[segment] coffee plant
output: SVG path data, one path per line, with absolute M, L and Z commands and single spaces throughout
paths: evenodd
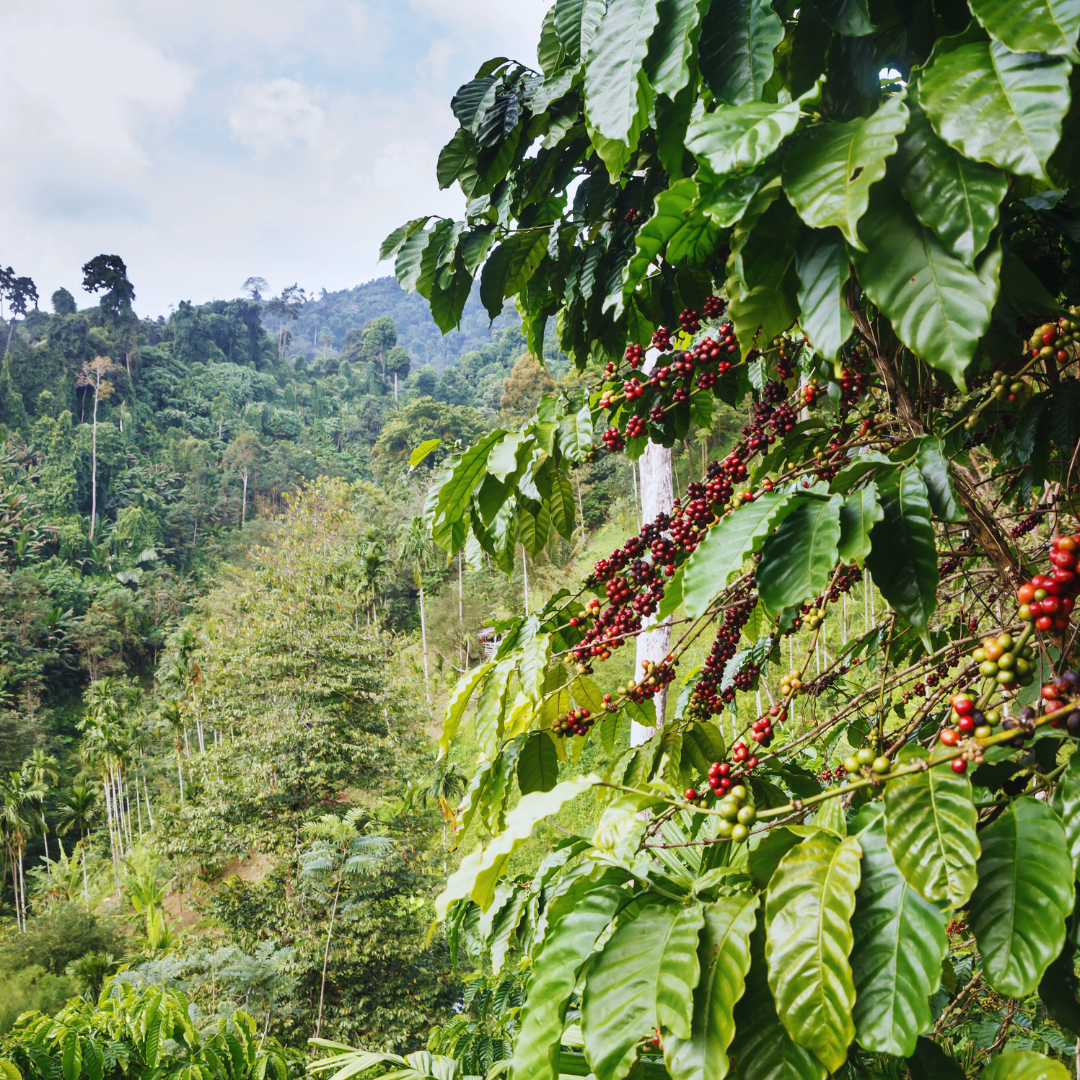
M 805 0 L 557 0 L 543 21 L 537 67 L 499 57 L 483 65 L 451 102 L 460 126 L 438 159 L 439 186 L 459 185 L 467 201 L 463 220 L 417 218 L 393 232 L 382 247 L 403 286 L 423 293 L 444 331 L 456 325 L 475 277 L 492 318 L 512 298 L 537 356 L 550 327 L 586 379 L 578 398 L 547 396 L 520 431 L 497 430 L 447 459 L 424 509 L 434 539 L 450 554 L 473 540 L 508 573 L 519 542 L 532 556 L 574 529 L 573 469 L 600 452 L 638 456 L 710 426 L 715 400 L 749 410 L 740 440 L 676 501 L 594 566 L 579 588 L 506 625 L 496 655 L 461 678 L 446 708 L 441 746 L 450 746 L 470 704 L 480 760 L 457 819 L 458 834 L 481 824 L 493 837 L 465 857 L 436 904 L 452 945 L 480 937 L 493 976 L 510 963 L 525 983 L 507 1061 L 514 1078 L 669 1076 L 676 1080 L 820 1080 L 829 1073 L 1064 1078 L 1080 1028 L 1074 904 L 1080 853 L 1080 677 L 1076 674 L 1077 502 L 1080 463 L 1078 135 L 1078 0 Z M 594 835 L 567 837 L 527 881 L 505 877 L 513 853 L 541 819 L 577 797 L 600 802 Z M 889 612 L 840 643 L 811 674 L 816 647 L 868 570 Z M 677 612 L 670 649 L 623 680 L 604 675 L 610 657 Z M 612 760 L 606 772 L 558 781 L 559 765 L 596 738 Z M 767 678 L 780 692 L 767 710 L 738 705 Z M 711 642 L 701 668 L 680 674 L 680 661 L 696 641 Z M 615 753 L 631 720 L 653 732 L 646 742 Z M 972 1030 L 972 1013 L 994 1018 L 989 1032 Z M 725 735 L 725 715 L 755 717 Z

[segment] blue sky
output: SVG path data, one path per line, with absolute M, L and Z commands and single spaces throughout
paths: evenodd
M 459 193 L 438 192 L 433 172 L 438 151 L 455 127 L 448 100 L 489 56 L 506 55 L 532 63 L 546 0 L 162 0 L 37 0 L 32 4 L 0 4 L 0 38 L 8 44 L 0 79 L 0 128 L 4 165 L 0 173 L 0 262 L 34 278 L 44 300 L 61 284 L 78 294 L 81 264 L 98 253 L 120 254 L 128 263 L 140 315 L 168 314 L 169 304 L 235 296 L 248 275 L 265 276 L 275 290 L 296 280 L 308 290 L 345 288 L 391 271 L 376 261 L 379 241 L 401 221 L 427 212 L 454 213 L 462 206 Z

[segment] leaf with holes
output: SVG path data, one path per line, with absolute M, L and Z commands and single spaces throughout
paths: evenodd
M 888 180 L 877 186 L 868 211 L 860 223 L 860 233 L 869 253 L 854 253 L 859 280 L 868 295 L 892 323 L 898 337 L 922 360 L 949 375 L 965 391 L 964 372 L 974 355 L 979 340 L 988 328 L 992 310 L 997 297 L 1001 247 L 993 243 L 971 268 L 948 252 L 933 233 L 920 224 Z
M 729 105 L 737 105 L 761 99 L 765 85 L 772 75 L 774 66 L 773 50 L 784 38 L 783 25 L 768 0 L 712 0 L 702 21 L 698 52 L 698 64 L 705 83 L 719 102 Z
M 943 961 L 949 950 L 941 910 L 912 889 L 898 870 L 887 845 L 883 818 L 879 816 L 857 836 L 862 848 L 861 877 L 852 924 L 853 939 L 852 966 L 856 997 L 853 1014 L 858 1042 L 867 1050 L 907 1057 L 915 1052 L 917 1037 L 934 1022 L 929 999 L 940 983 Z
M 964 775 L 956 775 L 950 768 L 938 766 L 899 777 L 886 785 L 884 799 L 886 836 L 891 854 L 905 880 L 927 900 L 957 908 L 967 903 L 977 882 L 976 866 L 980 851 L 979 839 L 974 830 L 978 815 L 972 801 L 970 780 Z M 927 752 L 917 745 L 908 745 L 901 749 L 897 762 L 905 766 L 928 758 Z
M 837 558 L 837 544 L 841 536 L 840 516 L 843 498 L 836 494 L 828 499 L 796 498 L 795 506 L 776 531 L 767 537 L 761 549 L 761 558 L 756 575 L 759 596 L 769 614 L 777 615 L 785 608 L 822 593 L 827 589 Z
M 939 136 L 969 159 L 985 162 L 1044 183 L 1046 163 L 1058 144 L 1070 97 L 1068 83 L 1070 68 L 1068 60 L 1030 52 L 1014 53 L 997 41 L 968 42 L 941 53 L 919 77 L 919 100 Z
M 792 500 L 791 494 L 775 492 L 765 494 L 723 518 L 710 529 L 689 560 L 683 578 L 683 600 L 688 614 L 695 618 L 703 614 L 717 594 L 727 585 L 729 575 L 740 571 L 745 558 L 759 548 L 764 539 L 787 513 Z
M 852 246 L 865 251 L 856 225 L 867 209 L 871 187 L 885 175 L 886 161 L 897 150 L 897 138 L 904 130 L 908 115 L 907 107 L 900 98 L 893 98 L 869 117 L 844 123 L 829 122 L 810 129 L 786 154 L 783 172 L 784 190 L 804 222 L 814 228 L 838 227 Z
M 835 361 L 841 347 L 850 337 L 855 322 L 846 304 L 846 294 L 850 273 L 848 251 L 839 229 L 815 230 L 804 228 L 800 231 L 796 251 L 796 271 L 798 279 L 798 304 L 800 312 L 800 325 L 816 351 L 827 360 Z
M 1046 804 L 1034 798 L 1020 798 L 980 833 L 982 851 L 978 864 L 978 883 L 972 895 L 969 921 L 976 938 L 985 976 L 990 986 L 1005 996 L 1024 997 L 1035 991 L 1046 968 L 1058 954 L 1065 940 L 1065 923 L 1075 901 L 1074 870 L 1067 850 L 1065 833 L 1058 818 Z
M 704 920 L 701 905 L 653 904 L 646 906 L 636 918 L 620 925 L 592 965 L 582 996 L 581 1023 L 586 1058 L 593 1072 L 610 1080 L 622 1080 L 634 1063 L 641 1040 L 659 1028 L 663 1040 L 671 1035 L 689 1039 L 693 989 L 699 981 L 698 936 Z
M 985 247 L 998 220 L 1000 204 L 1008 188 L 1008 175 L 991 164 L 970 160 L 939 138 L 911 90 L 908 101 L 910 116 L 908 126 L 900 138 L 893 169 L 901 193 L 922 225 L 933 230 L 947 251 L 970 267 Z
M 701 974 L 694 992 L 690 1038 L 681 1039 L 673 1035 L 664 1041 L 665 1062 L 672 1080 L 724 1080 L 729 1067 L 727 1050 L 734 1034 L 733 1008 L 743 995 L 745 978 L 750 966 L 749 940 L 756 923 L 758 896 L 748 893 L 736 893 L 704 907 L 704 921 L 698 947 L 698 956 Z
M 851 1015 L 856 995 L 849 958 L 852 946 L 851 918 L 860 877 L 860 845 L 854 837 L 841 838 L 822 832 L 806 839 L 783 856 L 770 882 L 766 905 L 768 979 L 782 1024 L 794 1041 L 812 1052 L 833 1073 L 847 1060 L 847 1049 L 856 1033 Z

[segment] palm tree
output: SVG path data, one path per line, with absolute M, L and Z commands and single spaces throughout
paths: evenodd
M 421 797 L 425 804 L 434 802 L 438 805 L 443 818 L 442 835 L 444 854 L 444 876 L 447 871 L 447 832 L 449 824 L 456 819 L 456 807 L 467 787 L 467 777 L 454 765 L 441 761 L 436 763 L 427 786 L 421 793 Z
M 58 802 L 59 820 L 57 826 L 57 835 L 65 835 L 74 828 L 80 832 L 79 844 L 82 850 L 82 870 L 85 906 L 88 912 L 89 907 L 86 863 L 87 835 L 98 812 L 98 795 L 84 783 L 78 783 Z
M 323 884 L 327 896 L 333 891 L 333 896 L 321 977 L 320 997 L 315 1036 L 320 1035 L 329 952 L 342 886 L 346 879 L 356 882 L 366 874 L 371 867 L 382 860 L 393 841 L 387 837 L 374 835 L 363 836 L 357 823 L 366 812 L 362 807 L 355 807 L 342 817 L 328 814 L 305 826 L 304 832 L 313 838 L 313 843 L 301 859 L 301 877 Z
M 181 805 L 184 806 L 184 784 L 181 755 L 183 747 L 181 740 L 182 736 L 186 734 L 186 727 L 182 703 L 175 699 L 164 701 L 159 710 L 159 715 L 161 719 L 171 730 L 174 736 L 174 745 L 177 761 Z
M 398 559 L 411 569 L 419 592 L 425 691 L 429 706 L 431 702 L 429 683 L 429 674 L 426 635 L 426 620 L 423 572 L 433 568 L 437 561 L 439 550 L 432 540 L 422 518 L 417 515 L 398 532 Z
M 23 764 L 23 771 L 33 780 L 43 783 L 50 782 L 54 786 L 59 780 L 59 767 L 56 758 L 37 747 Z M 51 874 L 51 862 L 48 851 L 47 838 L 48 829 L 42 806 L 41 811 L 41 833 L 45 849 L 45 858 L 47 868 Z
M 363 599 L 367 612 L 369 626 L 374 620 L 374 611 L 380 590 L 380 586 L 386 575 L 387 559 L 374 529 L 368 529 L 362 543 L 358 545 L 358 553 L 360 558 L 358 595 Z
M 21 930 L 25 933 L 27 909 L 23 856 L 26 845 L 34 830 L 34 820 L 31 808 L 33 802 L 41 802 L 47 792 L 46 786 L 23 772 L 10 771 L 6 781 L 0 781 L 0 827 L 3 831 L 7 848 L 11 855 L 13 876 L 15 884 L 17 922 Z

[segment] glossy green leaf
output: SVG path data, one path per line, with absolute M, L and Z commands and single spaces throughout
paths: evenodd
M 949 469 L 949 462 L 943 443 L 935 436 L 925 436 L 919 440 L 916 463 L 925 484 L 930 507 L 936 517 L 947 522 L 961 522 L 967 520 L 967 514 L 959 502 Z
M 1045 182 L 1045 166 L 1060 138 L 1063 118 L 1069 106 L 1068 80 L 1070 69 L 1068 60 L 1035 53 L 1014 53 L 998 42 L 969 42 L 937 56 L 920 78 L 919 99 L 937 134 L 966 157 Z
M 840 538 L 838 542 L 838 556 L 845 563 L 855 563 L 861 568 L 871 549 L 871 534 L 875 524 L 883 519 L 884 513 L 880 505 L 876 484 L 871 481 L 848 496 L 844 501 L 840 511 Z
M 977 813 L 972 801 L 970 780 L 964 775 L 956 775 L 947 765 L 908 774 L 886 784 L 884 800 L 886 837 L 891 854 L 905 880 L 927 900 L 959 907 L 967 903 L 977 883 L 976 864 L 981 850 L 975 830 Z M 900 751 L 898 762 L 904 765 L 929 758 L 927 752 L 918 746 L 909 744 Z
M 488 662 L 467 672 L 460 677 L 447 703 L 439 741 L 440 756 L 445 755 L 458 729 L 461 719 L 476 688 L 494 665 Z
M 889 181 L 879 185 L 859 229 L 869 253 L 854 255 L 859 280 L 867 294 L 890 320 L 899 338 L 922 360 L 948 374 L 961 389 L 966 389 L 964 373 L 973 356 L 978 342 L 990 324 L 991 313 L 997 297 L 1001 249 L 993 243 L 976 262 L 974 270 L 948 252 L 930 229 L 921 226 Z
M 861 877 L 852 924 L 853 939 L 852 966 L 856 997 L 853 1014 L 858 1042 L 867 1050 L 908 1057 L 915 1051 L 917 1037 L 934 1022 L 929 999 L 939 986 L 943 961 L 949 950 L 941 910 L 912 889 L 898 870 L 887 845 L 883 817 L 879 817 L 857 836 L 862 848 Z
M 526 738 L 517 763 L 517 775 L 519 788 L 522 795 L 535 791 L 549 792 L 557 782 L 559 763 L 555 745 L 547 732 L 532 732 Z
M 481 276 L 480 297 L 491 319 L 497 318 L 501 314 L 505 298 L 516 294 L 528 281 L 546 255 L 549 236 L 545 230 L 537 229 L 511 235 L 494 249 L 485 264 Z
M 753 101 L 734 107 L 719 106 L 714 112 L 705 114 L 689 125 L 685 147 L 699 159 L 706 161 L 717 177 L 734 171 L 749 172 L 773 153 L 784 138 L 794 132 L 800 117 L 800 104 L 796 100 L 781 105 Z
M 721 241 L 722 231 L 718 225 L 700 209 L 695 207 L 688 212 L 685 222 L 668 244 L 666 257 L 669 262 L 676 265 L 685 262 L 693 266 L 700 266 L 714 261 L 717 249 Z
M 528 839 L 537 823 L 543 819 L 558 812 L 563 805 L 600 781 L 598 776 L 590 774 L 564 781 L 548 792 L 533 792 L 523 796 L 516 806 L 507 814 L 505 830 L 485 847 L 478 846 L 463 859 L 457 871 L 450 877 L 444 890 L 435 900 L 436 917 L 443 920 L 451 903 L 468 895 L 485 911 L 491 904 L 496 883 L 505 870 L 514 851 Z
M 795 506 L 775 532 L 770 534 L 763 543 L 756 579 L 760 599 L 769 613 L 775 616 L 793 604 L 800 604 L 827 589 L 837 558 L 837 545 L 841 535 L 840 516 L 843 499 L 838 494 L 828 499 L 796 498 Z
M 812 230 L 804 228 L 800 231 L 796 252 L 797 293 L 801 327 L 817 352 L 827 360 L 835 361 L 841 347 L 850 337 L 855 322 L 845 300 L 850 273 L 849 255 L 842 235 L 838 229 Z
M 496 92 L 502 80 L 499 76 L 490 75 L 474 79 L 460 87 L 452 99 L 451 108 L 462 127 L 475 135 L 486 112 L 495 102 Z
M 927 1037 L 919 1036 L 914 1054 L 908 1058 L 907 1064 L 912 1080 L 965 1080 L 966 1074 L 957 1060 L 945 1052 L 938 1043 Z
M 1074 869 L 1074 876 L 1080 876 L 1080 755 L 1074 753 L 1068 760 L 1064 771 L 1058 781 L 1051 799 L 1051 806 L 1058 816 L 1064 830 L 1068 852 Z
M 583 461 L 592 450 L 593 425 L 590 411 L 587 405 L 576 413 L 569 413 L 559 421 L 558 443 L 563 455 L 569 460 L 575 462 Z
M 744 993 L 744 981 L 750 965 L 749 939 L 755 926 L 758 896 L 750 893 L 736 893 L 704 907 L 704 922 L 699 939 L 698 956 L 701 975 L 693 994 L 693 1010 L 690 1037 L 685 1040 L 673 1035 L 664 1041 L 665 1062 L 672 1080 L 725 1080 L 729 1066 L 727 1050 L 734 1034 L 733 1008 Z
M 594 37 L 585 72 L 585 110 L 590 126 L 606 138 L 617 142 L 635 144 L 631 133 L 640 120 L 643 104 L 640 93 L 642 69 L 648 51 L 649 41 L 657 22 L 657 0 L 614 0 L 601 21 Z
M 796 272 L 796 244 L 800 226 L 798 217 L 786 201 L 778 199 L 762 214 L 737 254 L 729 261 L 727 287 L 730 299 L 729 310 L 744 359 L 753 348 L 766 346 L 776 334 L 788 329 L 798 317 L 798 280 Z
M 645 907 L 635 919 L 624 922 L 614 933 L 591 968 L 582 997 L 582 1031 L 586 1057 L 594 1074 L 607 1080 L 623 1080 L 637 1057 L 638 1045 L 658 1027 L 664 1040 L 671 1034 L 689 1039 L 693 989 L 699 980 L 698 935 L 704 921 L 701 905 L 690 906 L 653 904 Z
M 537 59 L 541 70 L 545 76 L 550 76 L 559 68 L 564 59 L 564 50 L 555 26 L 555 9 L 554 4 L 546 13 L 542 22 L 540 38 L 537 49 Z
M 805 832 L 781 826 L 769 830 L 755 847 L 750 849 L 747 856 L 747 869 L 756 888 L 766 889 L 782 858 L 794 847 L 801 843 L 805 837 Z
M 886 160 L 897 151 L 897 139 L 906 125 L 908 112 L 903 100 L 897 97 L 890 100 L 869 117 L 841 124 L 831 121 L 810 129 L 785 155 L 783 173 L 784 190 L 804 222 L 814 228 L 838 227 L 853 247 L 865 251 L 856 226 L 868 207 L 870 187 L 885 175 Z
M 969 921 L 975 935 L 987 983 L 1003 995 L 1022 998 L 1035 991 L 1046 968 L 1061 950 L 1065 940 L 1065 922 L 1073 907 L 1075 896 L 1074 873 L 1060 820 L 1046 804 L 1032 797 L 1018 799 L 979 834 L 982 850 L 978 865 L 978 883 L 972 895 Z
M 1063 949 L 1047 968 L 1038 986 L 1038 994 L 1050 1016 L 1065 1029 L 1080 1037 L 1080 981 L 1075 972 L 1075 951 L 1073 945 L 1067 941 Z
M 849 958 L 852 946 L 851 918 L 860 877 L 861 848 L 855 837 L 842 838 L 822 832 L 803 841 L 784 856 L 770 882 L 766 905 L 768 979 L 782 1024 L 795 1043 L 812 1051 L 831 1073 L 839 1069 L 847 1059 L 847 1048 L 856 1034 L 851 1014 L 856 995 Z
M 1080 60 L 1076 46 L 1080 28 L 1080 5 L 1074 0 L 971 0 L 970 7 L 976 18 L 990 35 L 1014 53 L 1034 52 L 1067 57 L 1077 64 Z
M 865 0 L 813 0 L 813 6 L 825 22 L 838 33 L 848 37 L 860 37 L 872 33 L 873 27 Z
M 467 509 L 473 493 L 485 476 L 488 457 L 493 447 L 506 433 L 501 430 L 497 430 L 482 438 L 465 452 L 454 466 L 449 477 L 440 487 L 433 518 L 437 522 L 441 518 L 451 521 L 458 520 Z
M 893 609 L 910 622 L 920 635 L 925 635 L 928 621 L 936 608 L 936 594 L 939 581 L 935 535 L 930 518 L 930 508 L 925 482 L 917 469 L 909 467 L 882 476 L 877 482 L 882 518 L 871 531 L 871 550 L 865 562 L 873 574 L 875 584 Z
M 380 248 L 380 261 L 396 256 L 407 239 L 422 228 L 430 218 L 426 216 L 411 221 L 399 227 L 389 234 L 383 242 Z
M 635 239 L 636 250 L 623 274 L 623 290 L 625 294 L 634 291 L 645 276 L 650 265 L 654 263 L 667 244 L 678 232 L 686 220 L 685 214 L 693 204 L 697 196 L 697 187 L 693 179 L 683 179 L 656 196 L 654 214 L 640 229 Z
M 1061 1062 L 1036 1052 L 1023 1050 L 999 1054 L 986 1065 L 980 1074 L 980 1080 L 1070 1080 L 1072 1074 Z
M 436 174 L 440 189 L 448 188 L 458 177 L 466 161 L 475 156 L 475 145 L 472 135 L 463 128 L 459 128 L 452 138 L 441 150 L 437 163 Z
M 773 51 L 784 38 L 783 25 L 767 0 L 712 0 L 703 18 L 698 51 L 698 64 L 704 81 L 719 103 L 737 105 L 761 99 L 764 87 L 773 73 L 774 62 Z
M 908 126 L 900 138 L 893 173 L 901 193 L 911 206 L 915 216 L 922 225 L 933 230 L 946 250 L 969 266 L 973 266 L 975 257 L 983 251 L 998 220 L 999 206 L 1008 188 L 1008 176 L 993 165 L 967 159 L 939 137 L 912 93 L 908 102 L 910 117 Z
M 776 1007 L 769 985 L 765 949 L 765 934 L 763 922 L 760 918 L 750 940 L 751 964 L 745 982 L 745 993 L 734 1009 L 736 1035 L 729 1054 L 741 1080 L 825 1080 L 827 1073 L 825 1066 L 810 1052 L 793 1041 L 777 1016 Z
M 540 1080 L 557 1080 L 557 1059 L 567 1004 L 574 989 L 582 966 L 591 954 L 597 941 L 628 898 L 626 890 L 616 880 L 600 885 L 586 877 L 577 881 L 570 889 L 552 900 L 547 911 L 548 926 L 539 955 L 534 961 L 526 990 L 520 1032 L 514 1042 L 513 1075 Z
M 494 760 L 498 749 L 509 691 L 509 685 L 515 671 L 515 659 L 508 658 L 499 662 L 486 676 L 478 697 L 473 724 L 479 748 L 489 760 Z
M 683 578 L 683 600 L 688 614 L 695 618 L 703 614 L 717 594 L 727 585 L 729 575 L 740 571 L 745 558 L 760 548 L 762 541 L 787 512 L 791 499 L 790 495 L 776 492 L 766 494 L 740 507 L 730 515 L 724 517 L 710 529 L 689 560 Z
M 690 76 L 690 61 L 696 32 L 700 19 L 701 0 L 660 0 L 657 6 L 658 22 L 650 42 L 646 68 L 650 82 L 655 92 L 673 99 L 688 83 Z
M 587 56 L 597 27 L 605 11 L 605 0 L 556 0 L 554 19 L 556 30 L 563 45 L 567 61 L 575 64 Z
M 699 169 L 696 177 L 699 189 L 699 206 L 717 225 L 726 228 L 738 222 L 763 184 L 765 178 L 762 170 L 739 177 L 730 176 L 718 177 L 704 164 Z

